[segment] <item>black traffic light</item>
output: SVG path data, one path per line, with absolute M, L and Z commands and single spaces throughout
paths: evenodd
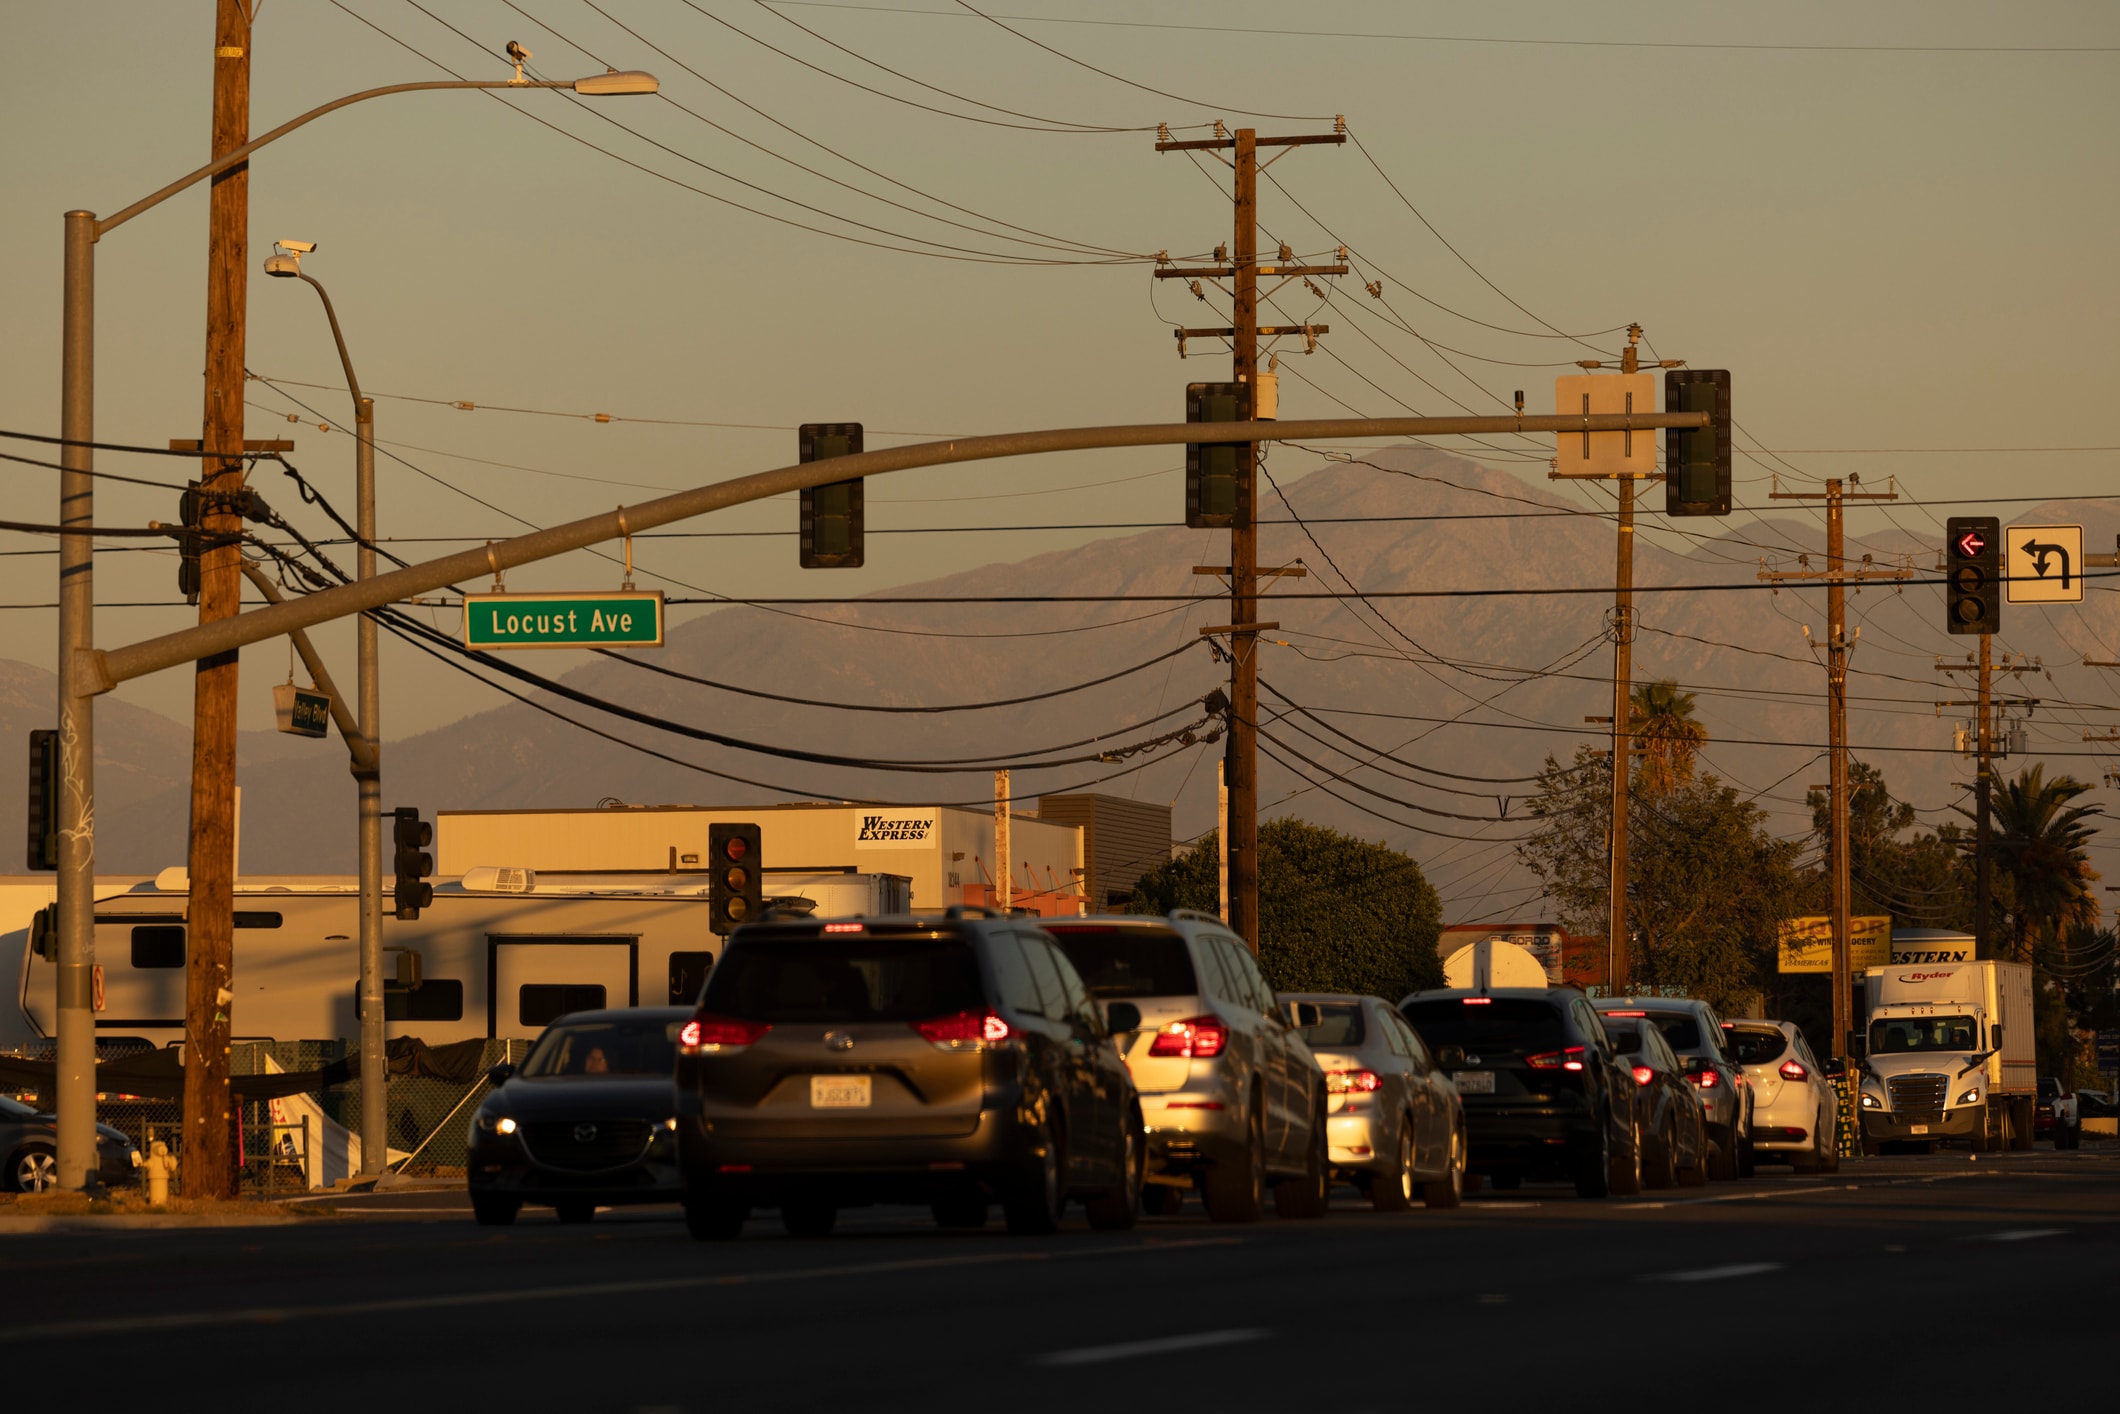
M 710 930 L 725 937 L 741 925 L 757 919 L 763 909 L 761 828 L 755 823 L 714 823 L 709 826 L 710 877 L 709 882 Z
M 2003 591 L 2000 523 L 1997 517 L 1949 517 L 1946 522 L 1945 587 L 1947 631 L 1953 634 L 1991 634 L 1999 632 Z
M 863 566 L 865 553 L 864 479 L 856 478 L 804 489 L 800 493 L 799 551 L 801 568 L 857 568 Z M 799 430 L 799 461 L 803 464 L 863 452 L 863 426 L 859 423 L 802 424 Z
M 433 888 L 425 879 L 435 870 L 433 856 L 426 851 L 433 838 L 432 825 L 421 819 L 417 807 L 399 807 L 392 812 L 394 819 L 393 832 L 395 881 L 394 886 L 395 916 L 402 921 L 416 920 L 421 909 L 432 904 Z
M 27 867 L 33 871 L 50 871 L 58 868 L 57 835 L 58 824 L 59 736 L 57 730 L 35 729 L 30 732 L 30 754 L 28 778 L 27 845 Z
M 30 926 L 30 947 L 33 955 L 48 962 L 57 962 L 59 954 L 57 904 L 47 904 L 33 915 Z
M 200 554 L 206 498 L 198 481 L 191 481 L 180 497 L 180 519 L 183 528 L 178 540 L 180 555 L 178 570 L 179 590 L 190 604 L 198 604 L 201 582 Z
M 1665 412 L 1708 412 L 1713 419 L 1708 427 L 1699 429 L 1668 429 L 1666 440 L 1666 516 L 1726 516 L 1731 512 L 1733 465 L 1730 373 L 1726 370 L 1673 369 L 1665 374 Z
M 1187 445 L 1186 522 L 1189 528 L 1247 527 L 1251 522 L 1250 481 L 1244 464 L 1250 453 L 1250 443 L 1209 443 Z M 1245 385 L 1238 383 L 1188 383 L 1186 393 L 1186 421 L 1190 422 L 1232 422 L 1248 420 L 1249 410 Z

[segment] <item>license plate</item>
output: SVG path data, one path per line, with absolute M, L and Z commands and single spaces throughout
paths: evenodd
M 813 1109 L 868 1108 L 872 1103 L 872 1078 L 867 1075 L 847 1076 L 815 1076 L 811 1077 L 810 1098 Z
M 1456 1089 L 1462 1094 L 1493 1094 L 1495 1089 L 1494 1072 L 1455 1072 L 1452 1078 Z
M 1925 1124 L 1912 1124 L 1909 1128 L 1911 1133 L 1916 1134 L 1925 1134 L 1929 1132 L 1929 1125 Z

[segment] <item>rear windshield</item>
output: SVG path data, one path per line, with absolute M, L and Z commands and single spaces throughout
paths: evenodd
M 900 938 L 865 934 L 797 939 L 759 939 L 732 943 L 709 979 L 701 1003 L 704 1010 L 719 1015 L 774 1023 L 816 1022 L 910 1021 L 949 1015 L 987 1005 L 976 959 L 968 943 L 954 938 Z
M 1298 1029 L 1299 1033 L 1311 1047 L 1328 1049 L 1359 1047 L 1365 1040 L 1365 1022 L 1360 1004 L 1318 1003 L 1321 1018 L 1318 1024 Z
M 589 1075 L 671 1075 L 675 1065 L 675 1040 L 681 1021 L 616 1020 L 559 1025 L 547 1029 L 524 1061 L 521 1074 L 530 1077 Z
M 1698 1051 L 1707 1049 L 1699 1024 L 1689 1013 L 1650 1013 L 1648 1020 L 1652 1021 L 1675 1052 Z
M 1972 1051 L 1978 1047 L 1979 1029 L 1973 1018 L 1965 1015 L 1932 1016 L 1879 1019 L 1872 1024 L 1869 1049 L 1872 1054 L 1945 1051 Z
M 1746 1065 L 1767 1063 L 1780 1059 L 1788 1049 L 1787 1039 L 1780 1030 L 1754 1030 L 1734 1027 L 1725 1035 L 1737 1063 Z
M 1403 1009 L 1406 1017 L 1430 1049 L 1456 1045 L 1471 1054 L 1489 1055 L 1530 1052 L 1556 1048 L 1567 1041 L 1561 1012 L 1551 1003 L 1525 999 L 1492 998 L 1481 1004 L 1451 998 L 1412 1003 Z
M 1614 1049 L 1623 1054 L 1630 1054 L 1641 1051 L 1644 1045 L 1642 1033 L 1638 1027 L 1632 1024 L 1615 1024 L 1608 1020 L 1605 1024 L 1605 1030 Z
M 1050 932 L 1095 997 L 1104 998 L 1184 996 L 1200 992 L 1190 957 L 1182 937 L 1171 931 L 1136 927 L 1050 928 Z

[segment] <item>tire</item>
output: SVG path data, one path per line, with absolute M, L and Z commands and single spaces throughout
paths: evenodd
M 1218 1162 L 1209 1169 L 1201 1191 L 1210 1219 L 1216 1222 L 1241 1223 L 1257 1222 L 1263 1216 L 1265 1180 L 1264 1143 L 1258 1107 L 1254 1104 L 1248 1131 L 1248 1162 Z
M 2021 1152 L 2033 1150 L 2035 1138 L 2030 1101 L 2020 1099 L 2011 1103 L 2011 1150 Z
M 1636 1196 L 1643 1190 L 1642 1138 L 1638 1127 L 1630 1127 L 1630 1141 L 1626 1155 L 1613 1155 L 1609 1190 L 1612 1196 Z
M 555 1204 L 555 1212 L 558 1222 L 569 1225 L 590 1223 L 594 1219 L 596 1204 L 591 1200 L 570 1200 Z
M 1834 1174 L 1839 1171 L 1840 1163 L 1837 1107 L 1820 1131 L 1819 1140 L 1821 1173 Z
M 518 1200 L 497 1195 L 473 1194 L 470 1198 L 475 1222 L 481 1226 L 495 1227 L 513 1225 L 522 1206 Z
M 1414 1195 L 1423 1187 L 1415 1181 L 1415 1154 L 1412 1136 L 1413 1121 L 1411 1116 L 1402 1116 L 1395 1152 L 1396 1169 L 1373 1174 L 1368 1184 L 1368 1196 L 1373 1209 L 1380 1212 L 1403 1212 L 1411 1208 Z
M 783 1202 L 781 1209 L 782 1225 L 788 1236 L 800 1239 L 820 1239 L 830 1236 L 836 1224 L 838 1205 L 827 1200 L 805 1198 Z
M 1329 1210 L 1330 1194 L 1329 1144 L 1324 1117 L 1325 1109 L 1322 1100 L 1314 1105 L 1304 1170 L 1299 1177 L 1279 1180 L 1274 1187 L 1274 1198 L 1277 1217 L 1294 1220 L 1314 1220 L 1323 1218 Z
M 1130 1115 L 1123 1127 L 1120 1181 L 1112 1188 L 1085 1203 L 1085 1211 L 1090 1228 L 1101 1231 L 1125 1231 L 1134 1228 L 1142 1215 L 1146 1144 L 1137 1117 Z
M 1695 1116 L 1695 1131 L 1694 1160 L 1690 1166 L 1680 1168 L 1677 1175 L 1679 1186 L 1684 1187 L 1703 1187 L 1709 1178 L 1710 1151 L 1705 1123 Z
M 1736 1165 L 1738 1177 L 1742 1179 L 1750 1179 L 1756 1175 L 1757 1167 L 1756 1152 L 1749 1138 L 1739 1141 L 1737 1148 Z
M 738 1237 L 749 1216 L 749 1204 L 716 1195 L 691 1193 L 686 1196 L 683 1207 L 688 1234 L 698 1241 L 733 1241 Z
M 38 1142 L 24 1146 L 9 1160 L 6 1176 L 8 1188 L 12 1191 L 26 1193 L 40 1193 L 54 1190 L 58 1185 L 56 1154 L 52 1147 Z
M 1646 1188 L 1661 1190 L 1676 1187 L 1678 1180 L 1676 1137 L 1667 1126 L 1655 1147 L 1652 1158 L 1644 1162 L 1642 1169 L 1643 1184 Z
M 1024 1236 L 1048 1235 L 1056 1230 L 1064 1204 L 1062 1148 L 1049 1119 L 1040 1126 L 1034 1147 L 1037 1151 L 1033 1158 L 1009 1185 L 1004 1195 L 1004 1213 L 1007 1230 L 1013 1235 Z
M 1734 1123 L 1719 1142 L 1714 1142 L 1707 1159 L 1707 1177 L 1715 1181 L 1735 1181 L 1739 1176 L 1738 1145 Z
M 1185 1199 L 1183 1190 L 1167 1184 L 1145 1185 L 1143 1197 L 1143 1210 L 1147 1215 L 1160 1217 L 1176 1216 L 1182 1211 Z
M 931 1213 L 938 1227 L 954 1230 L 977 1230 L 985 1227 L 989 1217 L 989 1203 L 977 1192 L 935 1201 L 931 1206 Z
M 1578 1140 L 1573 1158 L 1574 1180 L 1577 1195 L 1582 1198 L 1599 1199 L 1609 1196 L 1611 1173 L 1613 1168 L 1609 1126 L 1600 1118 L 1595 1140 Z
M 1462 1131 L 1453 1131 L 1444 1178 L 1427 1181 L 1422 1187 L 1423 1200 L 1426 1206 L 1433 1209 L 1457 1208 L 1462 1200 L 1466 1182 L 1465 1168 L 1467 1148 Z

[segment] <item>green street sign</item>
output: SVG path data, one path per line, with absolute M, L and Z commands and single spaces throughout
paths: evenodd
M 281 732 L 320 739 L 328 734 L 331 699 L 327 694 L 297 687 L 290 682 L 274 686 L 277 729 Z
M 633 592 L 514 594 L 474 594 L 465 596 L 463 622 L 466 647 L 476 650 L 544 648 L 661 647 L 664 639 L 664 600 L 661 591 Z

